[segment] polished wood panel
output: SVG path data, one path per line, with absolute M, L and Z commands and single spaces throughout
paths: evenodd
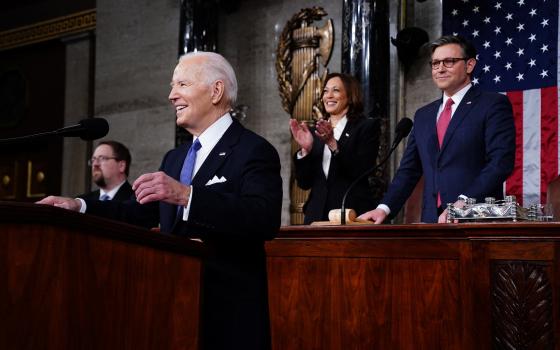
M 273 349 L 480 349 L 503 348 L 504 342 L 517 335 L 515 348 L 555 348 L 559 334 L 558 317 L 558 243 L 560 239 L 560 223 L 517 223 L 475 224 L 351 226 L 315 227 L 299 226 L 283 227 L 279 238 L 267 244 L 270 302 Z M 524 300 L 539 308 L 512 307 L 518 300 Z M 504 293 L 504 285 L 510 288 Z M 532 288 L 540 293 L 529 292 Z
M 436 343 L 441 348 L 458 348 L 460 338 L 460 320 L 448 318 L 448 314 L 457 314 L 459 307 L 458 265 L 456 261 L 376 259 L 363 258 L 350 259 L 301 258 L 283 262 L 270 258 L 271 290 L 278 290 L 270 300 L 273 329 L 272 335 L 277 349 L 408 349 L 409 339 L 414 339 L 417 348 L 428 348 Z M 277 333 L 278 328 L 292 336 L 284 337 Z M 295 276 L 283 282 L 282 276 Z M 426 293 L 417 293 L 417 289 L 426 290 Z M 277 279 L 272 276 L 282 277 Z
M 32 205 L 0 203 L 0 349 L 7 349 L 198 349 L 201 264 L 202 249 L 198 243 L 165 236 L 142 229 L 87 215 L 72 213 L 56 208 Z

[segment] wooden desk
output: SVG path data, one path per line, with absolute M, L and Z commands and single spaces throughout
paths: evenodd
M 380 226 L 326 227 L 295 226 L 282 228 L 280 237 L 267 244 L 270 305 L 273 349 L 492 349 L 554 349 L 560 332 L 558 315 L 560 223 L 504 223 L 500 224 L 384 225 Z
M 199 316 L 201 261 L 204 252 L 200 243 L 154 233 L 144 229 L 88 215 L 70 212 L 59 208 L 20 203 L 0 202 L 0 349 L 199 349 Z

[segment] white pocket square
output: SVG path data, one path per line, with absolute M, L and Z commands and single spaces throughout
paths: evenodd
M 212 185 L 218 183 L 222 183 L 227 181 L 225 177 L 223 176 L 222 176 L 219 178 L 215 175 L 213 178 L 206 183 L 206 186 Z

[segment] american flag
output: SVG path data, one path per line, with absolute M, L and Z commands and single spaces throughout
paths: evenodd
M 443 0 L 443 35 L 461 35 L 474 44 L 478 51 L 477 63 L 473 76 L 473 84 L 485 90 L 505 93 L 512 103 L 516 128 L 516 150 L 515 169 L 504 185 L 507 194 L 516 195 L 518 202 L 525 206 L 537 203 L 546 203 L 546 185 L 559 174 L 559 157 L 558 136 L 559 132 L 558 111 L 558 0 L 503 0 L 495 1 L 473 0 Z

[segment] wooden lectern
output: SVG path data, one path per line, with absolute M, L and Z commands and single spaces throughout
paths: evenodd
M 23 203 L 0 202 L 0 349 L 199 349 L 199 317 L 201 262 L 204 252 L 200 243 L 152 232 L 133 226 L 57 208 Z
M 273 350 L 323 349 L 558 349 L 560 336 L 560 223 L 508 223 L 474 224 L 434 224 L 327 227 L 294 226 L 282 228 L 280 237 L 267 244 L 269 288 Z

